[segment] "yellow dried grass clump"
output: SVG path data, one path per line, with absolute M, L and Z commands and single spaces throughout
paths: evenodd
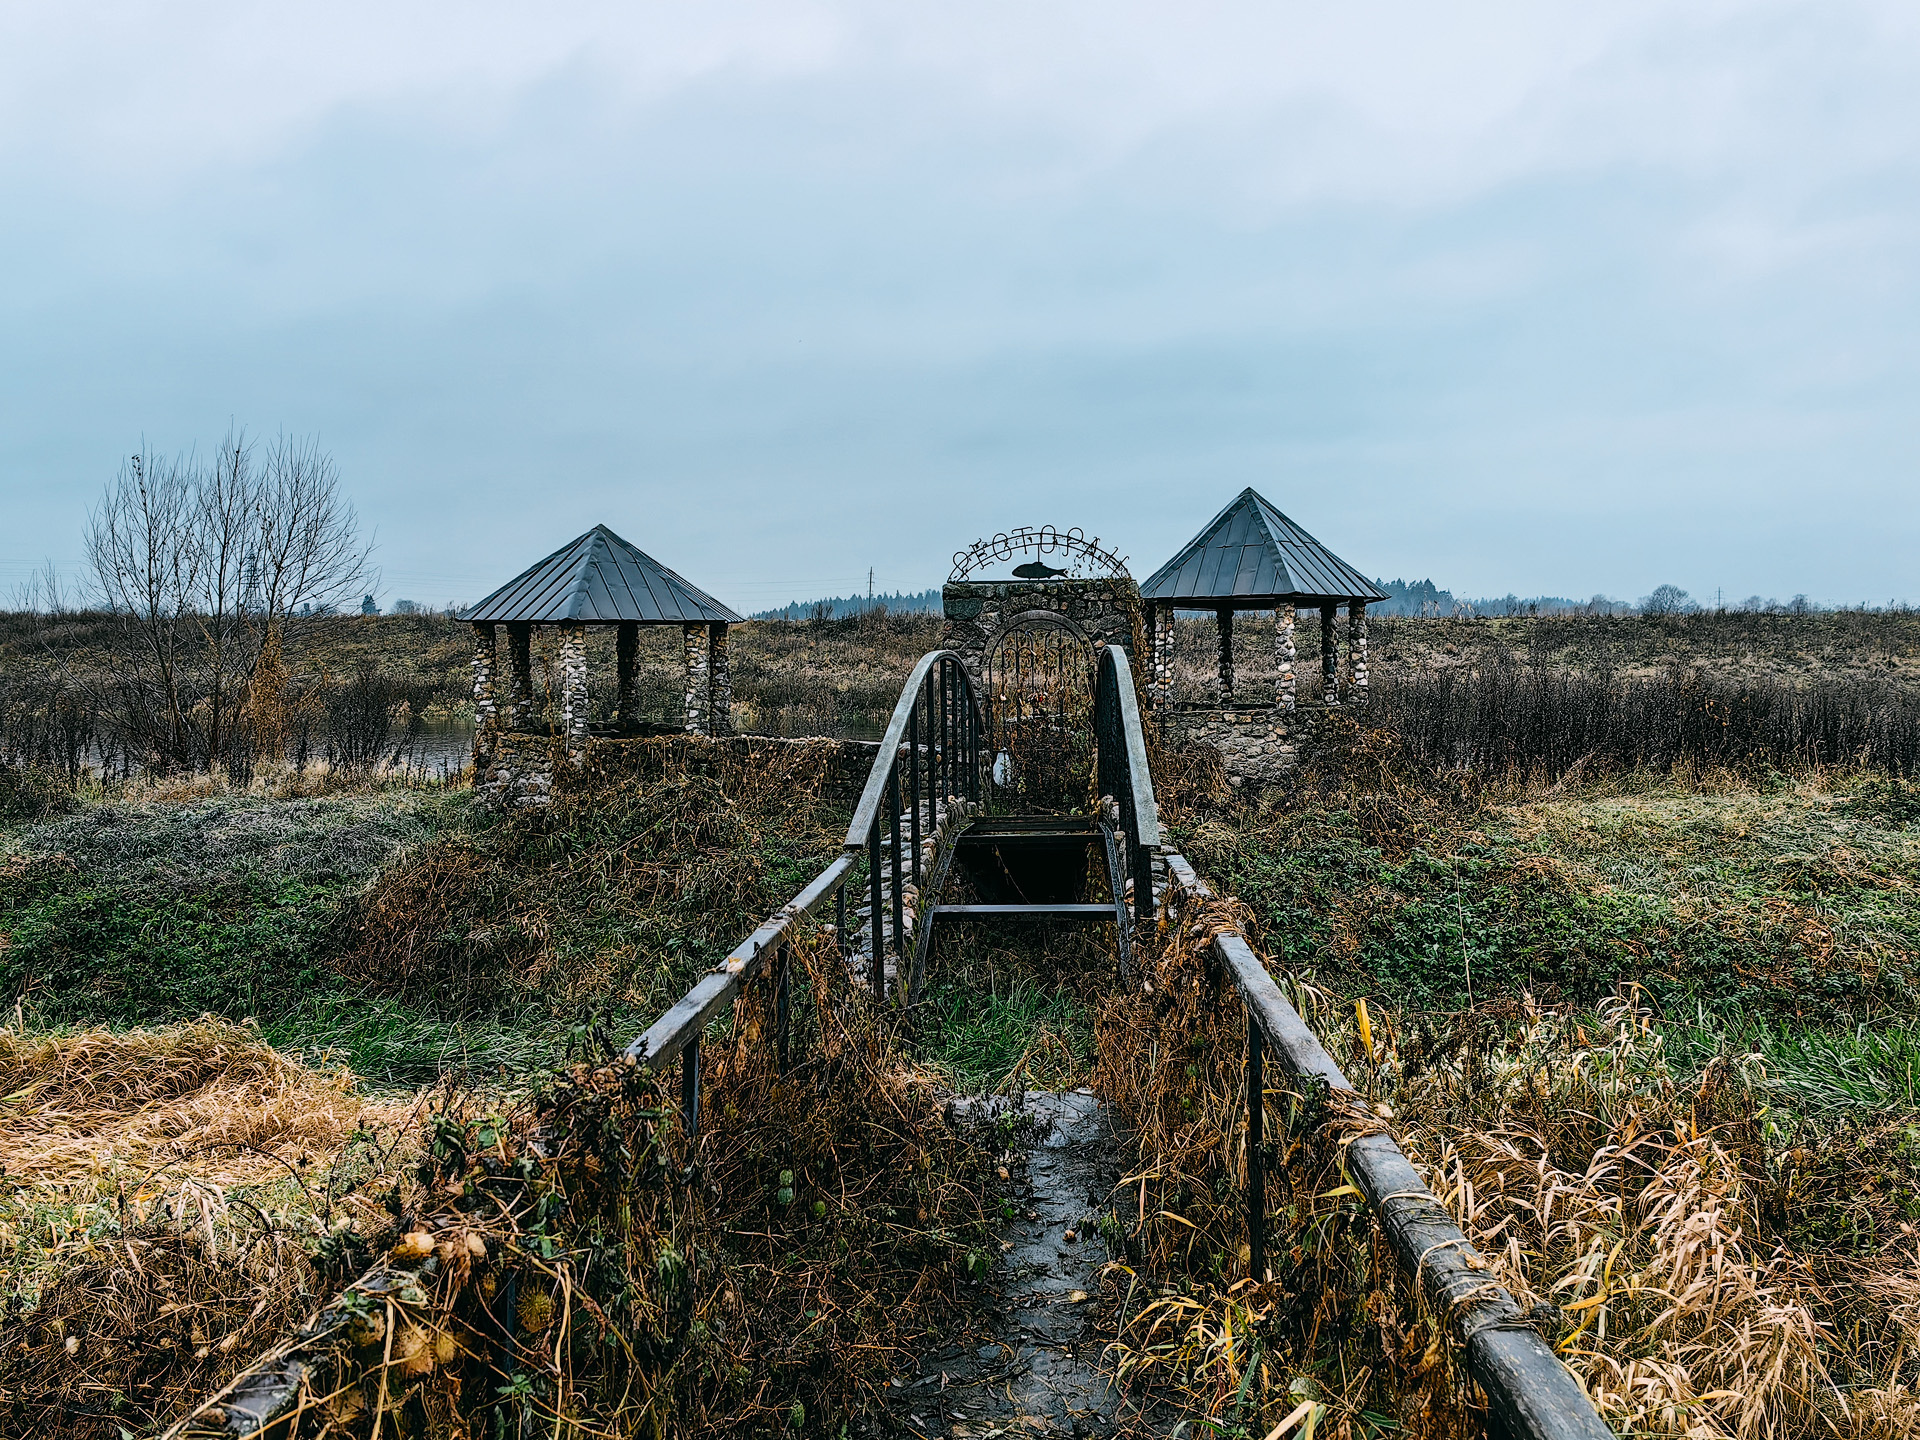
M 350 1073 L 312 1070 L 274 1051 L 249 1027 L 209 1017 L 188 1025 L 125 1031 L 91 1030 L 68 1035 L 30 1036 L 0 1030 L 0 1166 L 17 1181 L 62 1184 L 119 1171 L 154 1169 L 192 1159 L 194 1175 L 220 1185 L 242 1183 L 274 1170 L 298 1153 L 332 1153 L 368 1118 L 366 1102 L 353 1093 Z
M 1471 1039 L 1440 1065 L 1414 1064 L 1395 1090 L 1408 1150 L 1478 1247 L 1496 1260 L 1495 1277 L 1524 1303 L 1551 1304 L 1565 1317 L 1557 1346 L 1610 1424 L 1633 1433 L 1739 1440 L 1798 1434 L 1873 1437 L 1912 1433 L 1920 1366 L 1920 1250 L 1912 1224 L 1873 1250 L 1845 1252 L 1790 1244 L 1771 1211 L 1800 1202 L 1770 1171 L 1783 1157 L 1769 1154 L 1761 1106 L 1738 1068 L 1716 1060 L 1701 1079 L 1681 1083 L 1669 1069 L 1655 1022 L 1629 995 L 1608 1003 L 1594 1035 L 1570 1017 L 1536 1012 L 1512 1033 L 1477 1048 Z

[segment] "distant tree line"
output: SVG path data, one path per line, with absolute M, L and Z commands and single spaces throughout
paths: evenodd
M 837 597 L 792 603 L 787 606 L 755 613 L 750 618 L 756 620 L 782 620 L 789 621 L 838 619 L 867 614 L 940 613 L 942 609 L 942 593 L 937 588 L 911 594 L 899 593 Z
M 1505 617 L 1551 615 L 1626 615 L 1675 616 L 1715 610 L 1760 614 L 1809 614 L 1837 608 L 1812 602 L 1805 594 L 1796 594 L 1786 602 L 1756 594 L 1737 601 L 1697 602 L 1685 589 L 1673 584 L 1661 584 L 1634 603 L 1597 594 L 1586 600 L 1551 595 L 1460 598 L 1430 581 L 1375 580 L 1374 584 L 1389 595 L 1389 600 L 1371 605 L 1368 613 L 1383 616 L 1436 617 L 1467 616 Z M 1907 609 L 1905 602 L 1891 600 L 1883 607 L 1860 606 L 1900 611 Z

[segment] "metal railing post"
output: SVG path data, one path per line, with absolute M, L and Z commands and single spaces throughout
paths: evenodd
M 913 710 L 909 713 L 908 736 L 908 779 L 907 790 L 910 809 L 911 876 L 916 887 L 921 884 L 921 840 L 920 807 L 921 773 L 919 749 L 920 726 L 919 722 L 920 700 L 917 696 Z
M 1246 1100 L 1247 1106 L 1247 1219 L 1249 1254 L 1248 1276 L 1257 1282 L 1265 1279 L 1265 1228 L 1266 1206 L 1263 1146 L 1264 1110 L 1263 1033 L 1256 1014 L 1247 1008 Z
M 904 972 L 907 959 L 904 938 L 904 892 L 901 855 L 902 840 L 900 792 L 900 779 L 897 763 L 888 784 L 891 839 L 891 859 L 893 946 Z
M 871 938 L 872 942 L 870 983 L 877 997 L 885 999 L 884 955 L 885 951 L 885 914 L 880 835 L 880 816 L 876 813 L 868 841 Z
M 779 951 L 775 1003 L 777 1022 L 779 1072 L 783 1077 L 790 1069 L 790 990 L 791 948 L 783 943 Z
M 689 1139 L 697 1137 L 699 1129 L 701 1090 L 701 1041 L 698 1035 L 689 1040 L 681 1052 L 681 1103 L 684 1132 Z

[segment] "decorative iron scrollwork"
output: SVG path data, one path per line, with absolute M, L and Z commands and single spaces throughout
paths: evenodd
M 1063 531 L 1049 525 L 1036 528 L 1023 526 L 982 539 L 954 554 L 950 582 L 962 581 L 985 566 L 1010 560 L 1017 554 L 1031 553 L 1037 556 L 1061 555 L 1066 563 L 1058 573 L 1067 578 L 1130 578 L 1124 558 L 1101 546 L 1098 536 L 1089 541 L 1079 526 Z

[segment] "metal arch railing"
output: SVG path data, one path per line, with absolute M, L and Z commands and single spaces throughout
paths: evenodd
M 1401 1264 L 1463 1350 L 1466 1367 L 1488 1398 L 1488 1431 L 1507 1440 L 1614 1440 L 1578 1381 L 1530 1324 L 1510 1294 L 1488 1277 L 1488 1266 L 1388 1133 L 1380 1131 L 1342 1141 L 1342 1164 L 1359 1188 Z M 1228 929 L 1213 934 L 1210 961 L 1230 978 L 1247 1012 L 1246 1100 L 1247 1154 L 1246 1207 L 1250 1276 L 1265 1274 L 1266 1154 L 1263 1141 L 1266 1058 L 1269 1052 L 1299 1080 L 1324 1083 L 1335 1097 L 1359 1103 L 1352 1086 L 1240 932 Z M 1167 852 L 1169 909 L 1178 895 L 1204 902 L 1214 894 L 1180 854 Z
M 1118 832 L 1124 840 L 1125 860 L 1133 887 L 1133 912 L 1137 923 L 1152 923 L 1155 917 L 1151 862 L 1160 844 L 1159 820 L 1143 729 L 1133 683 L 1130 658 L 1123 647 L 1108 644 L 1100 654 L 1096 679 L 1095 722 L 1098 791 L 1103 803 L 1110 800 L 1118 807 Z
M 974 684 L 959 654 L 939 649 L 922 657 L 906 681 L 846 834 L 848 854 L 864 849 L 868 863 L 871 986 L 877 998 L 885 999 L 889 939 L 903 980 L 911 960 L 906 940 L 905 885 L 908 874 L 917 891 L 922 883 L 922 805 L 931 824 L 938 825 L 941 801 L 980 800 L 983 717 Z

